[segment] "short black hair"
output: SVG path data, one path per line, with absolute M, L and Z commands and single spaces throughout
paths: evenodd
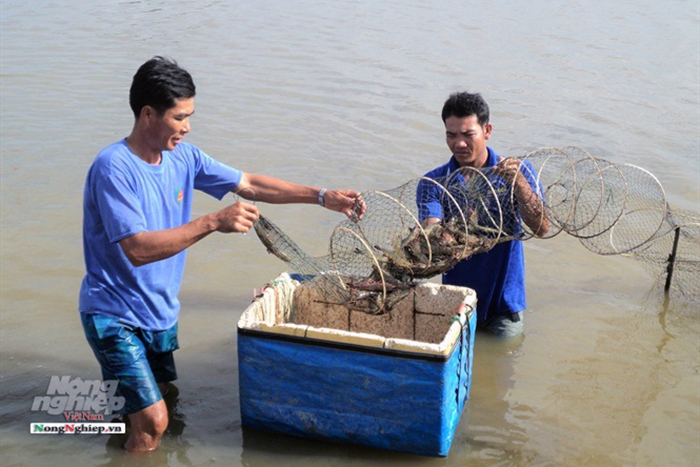
M 479 93 L 458 92 L 450 95 L 443 106 L 442 113 L 443 124 L 451 115 L 460 118 L 468 117 L 475 114 L 479 123 L 482 127 L 488 123 L 490 118 L 489 107 L 487 103 Z
M 134 75 L 130 89 L 129 100 L 131 108 L 137 120 L 144 106 L 152 106 L 160 116 L 170 108 L 174 107 L 177 99 L 195 97 L 196 89 L 191 75 L 177 64 L 173 59 L 160 56 L 156 56 L 143 64 Z

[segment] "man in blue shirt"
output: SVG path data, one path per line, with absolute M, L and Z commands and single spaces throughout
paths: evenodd
M 494 222 L 491 226 L 502 230 L 504 238 L 514 239 L 498 243 L 489 250 L 463 260 L 443 275 L 443 283 L 473 288 L 477 294 L 477 325 L 500 336 L 513 337 L 522 333 L 523 312 L 526 308 L 523 244 L 518 239 L 523 236 L 522 221 L 535 236 L 545 236 L 549 230 L 549 223 L 543 212 L 541 190 L 531 165 L 514 158 L 502 158 L 485 144 L 492 134 L 488 105 L 480 95 L 463 92 L 451 95 L 443 106 L 442 117 L 446 131 L 446 142 L 453 155 L 447 163 L 427 173 L 427 177 L 449 185 L 459 178 L 468 178 L 470 169 L 479 169 L 494 190 L 486 190 L 482 193 L 468 193 L 457 201 L 465 216 L 476 215 L 482 216 L 484 212 L 470 212 L 470 204 L 481 196 L 489 204 L 498 206 L 492 220 L 503 214 L 502 222 Z M 450 217 L 457 215 L 457 209 L 449 206 L 449 197 L 441 196 L 432 182 L 419 185 L 419 214 L 423 225 L 449 221 Z M 488 197 L 492 194 L 500 200 L 498 204 Z M 472 182 L 472 190 L 476 190 L 476 185 Z
M 155 449 L 169 421 L 163 397 L 168 383 L 177 378 L 172 352 L 177 349 L 177 322 L 180 306 L 178 298 L 187 248 L 214 232 L 248 232 L 259 215 L 256 205 L 238 202 L 190 221 L 193 190 L 198 189 L 221 200 L 230 191 L 244 198 L 267 203 L 315 203 L 350 216 L 360 193 L 352 190 L 331 190 L 293 184 L 276 178 L 242 172 L 218 162 L 193 145 L 183 142 L 183 138 L 190 130 L 190 118 L 194 112 L 195 85 L 189 73 L 169 59 L 155 57 L 142 65 L 134 76 L 130 91 L 130 105 L 136 118 L 130 135 L 100 152 L 89 170 L 84 191 L 83 239 L 86 273 L 81 286 L 79 308 L 85 334 L 101 366 L 104 380 L 118 380 L 117 395 L 126 399 L 124 410 L 130 421 L 130 433 L 125 444 L 126 450 L 143 451 Z

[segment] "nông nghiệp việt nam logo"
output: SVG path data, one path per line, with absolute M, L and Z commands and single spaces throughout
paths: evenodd
M 101 381 L 97 380 L 83 380 L 79 377 L 75 378 L 68 376 L 52 376 L 45 396 L 35 396 L 31 410 L 45 412 L 50 415 L 56 415 L 63 414 L 66 420 L 73 421 L 103 421 L 105 415 L 116 413 L 125 406 L 125 398 L 116 394 L 118 384 L 116 380 Z

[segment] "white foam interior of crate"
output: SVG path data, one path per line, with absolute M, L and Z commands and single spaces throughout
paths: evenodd
M 431 283 L 421 284 L 389 312 L 382 315 L 372 315 L 340 305 L 326 304 L 315 287 L 307 287 L 292 279 L 287 273 L 283 273 L 264 288 L 263 293 L 243 312 L 238 324 L 239 328 L 312 339 L 371 347 L 383 348 L 401 351 L 445 356 L 449 354 L 457 340 L 469 313 L 473 313 L 476 305 L 476 295 L 472 289 Z

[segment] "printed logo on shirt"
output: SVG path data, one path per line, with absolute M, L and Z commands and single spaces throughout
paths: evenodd
M 177 188 L 175 191 L 176 202 L 179 203 L 180 203 L 183 201 L 184 197 L 184 192 L 182 188 Z

